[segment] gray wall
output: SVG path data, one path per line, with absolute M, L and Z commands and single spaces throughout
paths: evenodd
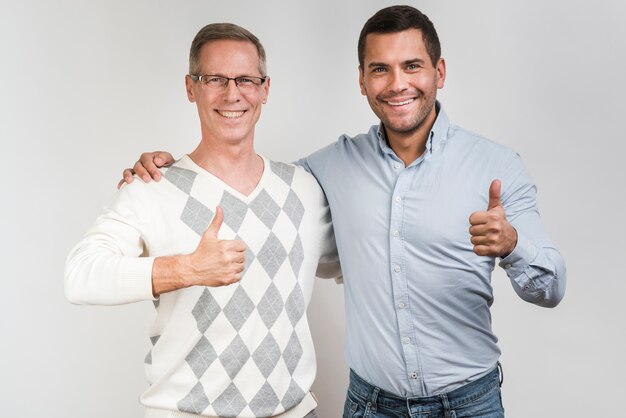
M 147 329 L 153 314 L 152 303 L 115 307 L 74 307 L 64 300 L 62 285 L 64 258 L 114 192 L 122 168 L 132 163 L 142 150 L 167 149 L 177 155 L 190 150 L 200 138 L 195 107 L 187 102 L 183 85 L 188 47 L 196 31 L 207 22 L 231 21 L 249 28 L 261 38 L 267 49 L 272 82 L 269 100 L 257 132 L 257 149 L 274 160 L 293 160 L 331 142 L 341 133 L 357 134 L 376 122 L 357 86 L 356 39 L 365 19 L 390 1 L 357 0 L 296 2 L 262 1 L 83 0 L 1 0 L 0 5 L 0 100 L 1 182 L 4 198 L 0 206 L 2 286 L 0 309 L 0 416 L 24 417 L 44 413 L 52 417 L 141 417 L 137 396 L 146 386 L 141 365 L 148 348 Z M 572 1 L 457 1 L 411 1 L 430 16 L 438 28 L 448 66 L 448 81 L 439 95 L 452 121 L 518 150 L 539 186 L 539 202 L 545 226 L 567 260 L 569 280 L 565 301 L 555 310 L 546 310 L 521 302 L 500 270 L 493 277 L 496 300 L 493 310 L 494 326 L 502 348 L 505 373 L 504 399 L 509 418 L 618 416 L 626 371 L 623 296 L 626 292 L 623 269 L 626 246 L 624 212 L 624 123 L 626 8 L 619 0 Z M 318 281 L 310 313 L 319 359 L 319 372 L 315 388 L 321 400 L 320 417 L 339 417 L 347 379 L 343 355 L 343 289 L 332 282 Z

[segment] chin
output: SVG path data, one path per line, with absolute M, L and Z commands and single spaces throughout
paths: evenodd
M 391 131 L 401 134 L 409 134 L 417 131 L 422 124 L 423 121 L 416 122 L 410 123 L 387 123 L 383 121 L 384 126 Z

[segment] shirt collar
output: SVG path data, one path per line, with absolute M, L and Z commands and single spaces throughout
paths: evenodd
M 448 130 L 450 125 L 449 119 L 440 102 L 436 100 L 435 107 L 437 116 L 434 124 L 430 131 L 428 140 L 426 144 L 426 150 L 422 158 L 428 158 L 439 151 L 446 142 Z M 377 126 L 376 133 L 380 149 L 384 153 L 389 155 L 397 159 L 398 158 L 395 153 L 390 147 L 386 138 L 384 127 L 382 123 Z

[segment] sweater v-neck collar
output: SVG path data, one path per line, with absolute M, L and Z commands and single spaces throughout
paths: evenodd
M 242 201 L 247 203 L 252 201 L 263 189 L 269 174 L 269 161 L 264 156 L 259 155 L 263 161 L 263 172 L 255 188 L 247 196 L 225 182 L 218 177 L 198 165 L 192 160 L 188 154 L 186 154 L 181 157 L 180 162 L 189 167 L 199 174 L 205 177 L 217 185 L 230 193 Z

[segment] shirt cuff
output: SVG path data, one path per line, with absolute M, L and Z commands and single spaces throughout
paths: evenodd
M 537 251 L 533 243 L 518 232 L 518 238 L 516 246 L 513 251 L 499 262 L 499 266 L 503 268 L 506 272 L 507 276 L 514 279 L 522 275 L 525 271 L 531 262 L 536 257 Z
M 127 303 L 143 300 L 155 300 L 152 287 L 152 271 L 155 257 L 139 257 L 137 258 L 127 258 L 122 261 L 121 271 L 123 272 L 120 278 L 119 284 L 121 293 L 127 299 Z

